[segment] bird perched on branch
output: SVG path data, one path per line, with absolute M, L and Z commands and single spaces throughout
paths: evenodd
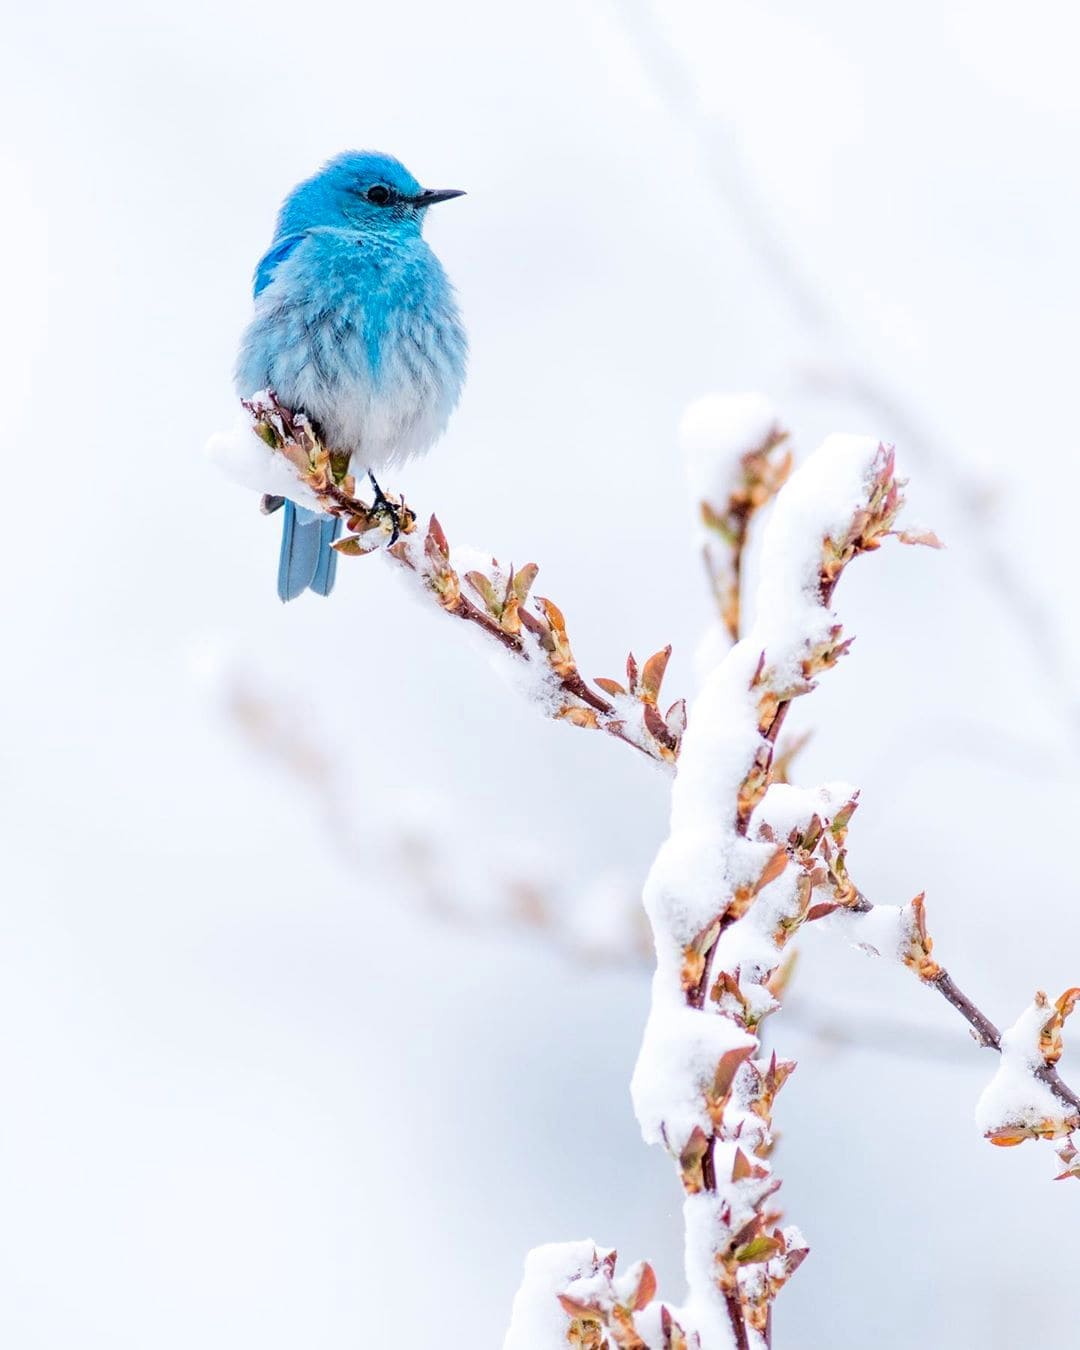
M 450 284 L 439 261 L 421 236 L 428 207 L 464 194 L 458 190 L 425 190 L 394 157 L 370 152 L 347 152 L 329 161 L 316 175 L 298 185 L 283 202 L 271 246 L 257 265 L 254 278 L 255 313 L 243 337 L 236 369 L 236 388 L 243 398 L 269 388 L 294 413 L 304 413 L 331 455 L 348 456 L 350 472 L 370 475 L 377 504 L 387 504 L 373 473 L 426 450 L 442 432 L 458 400 L 465 373 L 467 342 Z M 340 520 L 286 501 L 277 592 L 287 602 L 308 589 L 325 596 L 333 587 Z

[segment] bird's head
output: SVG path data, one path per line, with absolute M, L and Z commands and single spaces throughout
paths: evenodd
M 299 184 L 283 203 L 278 223 L 278 237 L 321 226 L 332 226 L 399 235 L 420 232 L 428 206 L 465 194 L 457 189 L 425 190 L 400 162 L 391 156 L 373 152 L 345 152 L 328 162 L 312 177 Z

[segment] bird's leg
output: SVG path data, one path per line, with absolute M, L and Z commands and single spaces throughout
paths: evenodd
M 368 470 L 368 476 L 375 493 L 373 508 L 375 514 L 385 514 L 389 516 L 392 524 L 390 542 L 391 547 L 399 538 L 401 520 L 399 510 L 385 495 L 372 472 Z

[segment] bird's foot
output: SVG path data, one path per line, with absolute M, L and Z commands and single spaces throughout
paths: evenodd
M 282 496 L 270 494 L 264 494 L 261 499 L 260 504 L 260 510 L 265 515 L 270 515 L 282 508 L 286 499 Z
M 393 545 L 399 537 L 402 523 L 401 508 L 390 500 L 383 492 L 373 474 L 369 471 L 368 476 L 374 490 L 373 515 L 389 519 L 391 524 L 391 530 L 389 546 Z

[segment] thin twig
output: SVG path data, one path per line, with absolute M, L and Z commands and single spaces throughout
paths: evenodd
M 949 973 L 943 969 L 940 974 L 929 982 L 961 1015 L 970 1025 L 980 1046 L 1001 1052 L 1001 1034 L 999 1030 L 973 1002 L 970 998 L 961 991 Z
M 1001 1054 L 1003 1049 L 1002 1034 L 998 1027 L 958 985 L 952 975 L 932 957 L 933 942 L 926 933 L 922 896 L 913 903 L 916 926 L 911 951 L 902 958 L 903 964 L 914 972 L 925 985 L 936 990 L 958 1012 L 971 1028 L 977 1044 Z M 1074 1112 L 1080 1128 L 1080 1096 L 1063 1080 L 1054 1064 L 1045 1064 L 1034 1070 L 1034 1076 L 1044 1083 L 1059 1099 Z M 857 914 L 869 915 L 876 907 L 862 892 L 852 887 L 853 900 L 843 902 L 838 908 Z
M 538 596 L 535 613 L 526 606 L 538 570 L 532 563 L 505 576 L 492 559 L 492 575 L 473 570 L 460 577 L 454 567 L 449 542 L 436 516 L 431 517 L 425 533 L 418 530 L 416 513 L 403 502 L 383 499 L 372 506 L 355 495 L 355 480 L 319 440 L 308 420 L 284 407 L 271 390 L 244 402 L 256 432 L 270 450 L 285 457 L 324 511 L 343 520 L 348 533 L 333 546 L 344 556 L 363 556 L 379 550 L 400 566 L 418 575 L 441 609 L 479 629 L 515 659 L 539 666 L 546 694 L 553 686 L 562 696 L 550 714 L 578 726 L 601 730 L 660 763 L 671 766 L 677 757 L 685 719 L 685 704 L 679 699 L 662 715 L 656 704 L 671 648 L 655 654 L 639 668 L 632 655 L 628 658 L 626 686 L 609 679 L 596 681 L 612 696 L 606 697 L 582 678 L 575 661 L 561 610 L 551 601 Z M 483 603 L 483 608 L 464 594 L 463 583 L 469 585 Z
M 725 1293 L 724 1298 L 734 1337 L 736 1350 L 749 1350 L 749 1346 L 747 1328 L 741 1302 L 737 1290 L 731 1290 Z

